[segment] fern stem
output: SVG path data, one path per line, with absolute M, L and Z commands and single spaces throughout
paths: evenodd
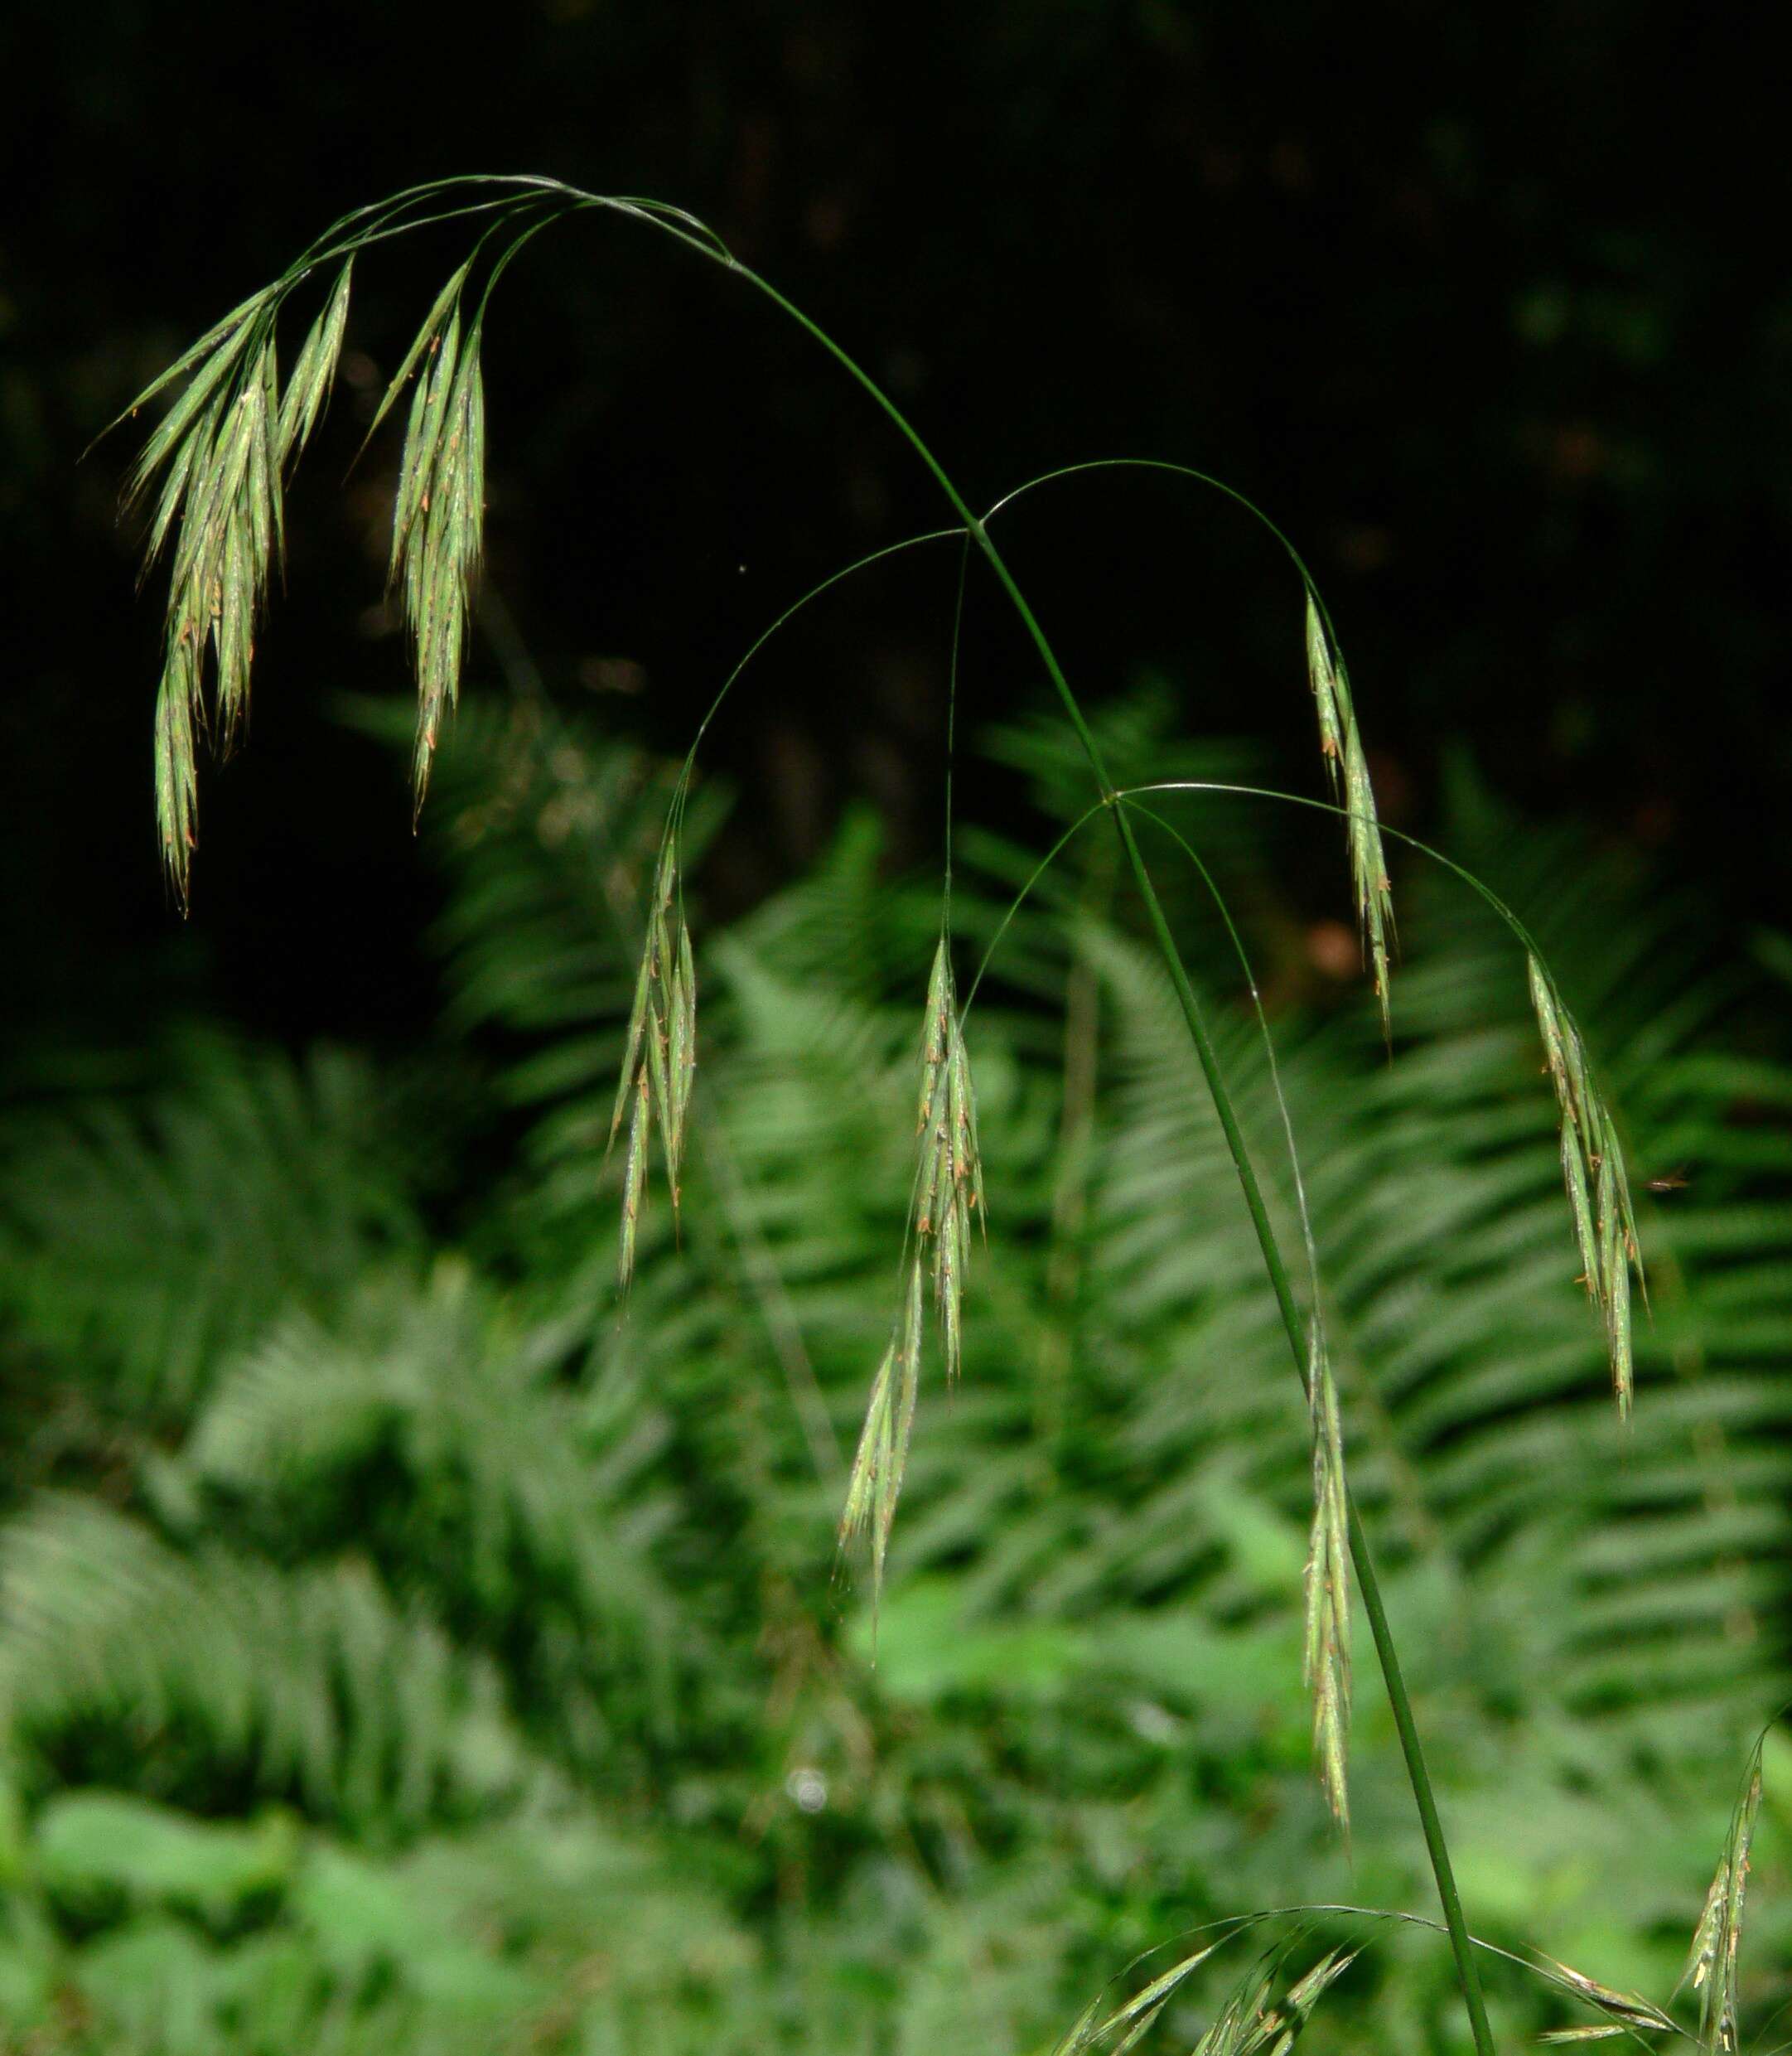
M 1097 743 L 1047 636 L 986 528 L 908 418 L 871 376 L 828 334 L 758 274 L 732 258 L 722 262 L 780 307 L 840 364 L 890 419 L 939 486 L 1012 604 L 1043 665 L 1094 772 L 1104 802 L 1113 813 L 1120 842 L 1177 999 L 1240 1184 L 1302 1383 L 1306 1379 L 1307 1349 L 1304 1328 L 1288 1273 L 1209 1030 L 1162 906 Z M 1352 1497 L 1348 1503 L 1348 1535 L 1352 1560 L 1393 1712 L 1478 2056 L 1494 2056 L 1494 2045 L 1473 1952 L 1427 1768 L 1365 1531 Z

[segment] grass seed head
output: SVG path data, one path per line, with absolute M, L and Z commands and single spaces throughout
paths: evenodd
M 325 407 L 345 327 L 351 267 L 345 264 L 300 355 L 284 397 L 281 394 L 275 331 L 281 302 L 296 278 L 268 288 L 238 306 L 133 401 L 131 414 L 184 377 L 185 388 L 146 441 L 125 488 L 127 508 L 155 496 L 144 558 L 145 573 L 172 538 L 174 547 L 156 720 L 156 794 L 159 836 L 170 883 L 184 904 L 197 826 L 195 737 L 207 732 L 220 751 L 228 749 L 247 711 L 256 631 L 272 574 L 283 553 L 283 478 Z
M 1538 1961 L 1546 1976 L 1576 1999 L 1600 2010 L 1606 2017 L 1601 2023 L 1546 2031 L 1538 2039 L 1546 2044 L 1564 2044 L 1625 2037 L 1635 2039 L 1646 2033 L 1674 2034 L 1678 2031 L 1672 2017 L 1645 1999 L 1611 1988 L 1554 1959 L 1539 1955 Z
M 295 364 L 278 415 L 278 452 L 282 467 L 288 465 L 302 452 L 326 404 L 339 361 L 349 306 L 353 264 L 352 255 L 342 266 L 329 299 L 308 333 Z
M 626 1292 L 632 1279 L 639 1222 L 645 1199 L 650 1120 L 647 1082 L 645 1075 L 639 1075 L 632 1096 L 633 1109 L 624 1174 L 619 1269 L 621 1286 Z
M 420 810 L 442 719 L 457 702 L 471 597 L 481 554 L 485 486 L 484 399 L 479 358 L 481 315 L 476 313 L 463 336 L 460 302 L 473 262 L 470 257 L 447 281 L 383 396 L 367 433 L 370 440 L 415 375 L 395 496 L 388 585 L 401 585 L 418 680 L 419 708 L 413 768 L 416 804 Z
M 908 1286 L 892 1334 L 875 1378 L 850 1474 L 837 1539 L 843 1552 L 862 1534 L 871 1538 L 873 1613 L 880 1603 L 888 1544 L 906 1466 L 918 1394 L 924 1323 L 924 1266 L 918 1252 L 910 1261 Z
M 1336 1387 L 1317 1317 L 1310 1328 L 1308 1381 L 1312 1450 L 1313 1507 L 1305 1577 L 1304 1676 L 1312 1699 L 1312 1744 L 1321 1784 L 1335 1818 L 1346 1835 L 1349 1829 L 1347 1756 L 1352 1687 L 1347 1512 L 1340 1420 Z
M 1680 1984 L 1689 1982 L 1700 1996 L 1699 2047 L 1705 2056 L 1734 2056 L 1737 2047 L 1736 2015 L 1739 1948 L 1752 1837 L 1761 1797 L 1763 1741 L 1757 1740 L 1750 1759 L 1741 1793 L 1733 1810 L 1722 1852 L 1698 1922 Z
M 941 939 L 932 967 L 922 1041 L 920 1157 L 912 1219 L 915 1243 L 929 1257 L 949 1379 L 961 1369 L 962 1296 L 969 1248 L 969 1215 L 972 1208 L 983 1209 L 983 1192 L 973 1085 L 946 943 Z
M 456 704 L 471 594 L 481 555 L 484 499 L 484 405 L 476 327 L 462 346 L 456 310 L 419 386 L 408 435 L 394 515 L 393 572 L 402 582 L 415 660 L 419 704 L 413 770 L 417 803 L 421 806 L 442 720 Z
M 1208 1943 L 1165 1971 L 1105 2019 L 1100 2018 L 1099 1998 L 1054 2056 L 1077 2056 L 1099 2038 L 1124 2028 L 1136 2033 L 1142 2024 L 1153 2023 L 1171 1998 L 1224 1944 L 1224 1938 Z
M 1561 1154 L 1582 1279 L 1601 1319 L 1620 1414 L 1629 1414 L 1635 1391 L 1630 1272 L 1642 1278 L 1635 1225 L 1621 1145 L 1610 1110 L 1596 1092 L 1580 1032 L 1539 959 L 1529 959 L 1529 988 L 1545 1058 L 1556 1094 L 1561 1125 Z
M 1271 1980 L 1268 1969 L 1258 1967 L 1236 1986 L 1221 2011 L 1195 2045 L 1192 2056 L 1253 2056 L 1266 2046 L 1273 2034 L 1267 2004 Z
M 942 938 L 932 964 L 921 1038 L 916 1168 L 911 1195 L 909 1268 L 906 1293 L 888 1349 L 877 1374 L 849 1482 L 839 1537 L 843 1550 L 870 1525 L 874 1608 L 879 1599 L 889 1533 L 904 1469 L 918 1389 L 924 1338 L 925 1287 L 930 1282 L 949 1380 L 959 1376 L 962 1356 L 962 1299 L 971 1241 L 970 1213 L 985 1212 L 972 1077 L 946 942 Z
M 1371 970 L 1385 1035 L 1391 1033 L 1389 968 L 1394 921 L 1390 883 L 1375 801 L 1354 713 L 1346 670 L 1332 646 L 1311 588 L 1307 595 L 1305 635 L 1308 675 L 1318 716 L 1321 749 L 1329 778 L 1346 812 L 1346 833 L 1359 927 Z
M 1306 646 L 1309 680 L 1318 716 L 1321 750 L 1334 791 L 1337 791 L 1341 770 L 1342 737 L 1336 703 L 1336 684 L 1327 638 L 1313 594 L 1308 591 L 1306 608 Z
M 624 1178 L 624 1207 L 620 1278 L 626 1290 L 632 1275 L 635 1219 L 645 1191 L 649 1135 L 657 1126 L 675 1222 L 679 1213 L 682 1158 L 697 1067 L 697 978 L 693 952 L 679 893 L 675 844 L 669 834 L 657 864 L 644 948 L 634 994 L 609 1139 L 613 1148 L 626 1112 L 632 1112 Z

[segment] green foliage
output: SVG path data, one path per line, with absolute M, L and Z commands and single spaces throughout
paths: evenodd
M 348 1279 L 394 1253 L 416 1254 L 422 1239 L 411 1183 L 416 1142 L 360 1058 L 321 1048 L 297 1066 L 274 1054 L 202 1038 L 190 1041 L 170 1066 L 177 1081 L 159 1094 L 115 1098 L 11 1120 L 0 1140 L 0 1314 L 34 1346 L 85 1366 L 84 1386 L 133 1420 L 186 1417 L 218 1367 L 282 1311 L 322 1304 Z
M 20 1466 L 0 1546 L 0 1702 L 6 1773 L 0 2000 L 12 2034 L 69 2051 L 577 2049 L 608 2053 L 1042 2051 L 1129 1958 L 1200 1923 L 1290 1900 L 1419 1904 L 1421 1862 L 1382 1698 L 1358 1693 L 1352 1870 L 1327 1829 L 1297 1696 L 1313 1444 L 1215 1120 L 1191 1094 L 1168 980 L 1114 910 L 1111 844 L 1087 835 L 1017 920 L 965 1017 L 990 1226 L 966 1295 L 962 1379 L 916 1411 L 881 1618 L 835 1568 L 833 1526 L 914 1195 L 915 1008 L 939 931 L 934 893 L 886 880 L 869 824 L 850 819 L 818 872 L 723 931 L 693 919 L 705 999 L 703 1085 L 685 1134 L 681 1210 L 642 1216 L 626 1313 L 614 1294 L 622 1163 L 604 1159 L 669 781 L 534 704 L 486 702 L 442 752 L 425 842 L 443 868 L 452 1046 L 482 1066 L 517 1123 L 514 1160 L 462 1181 L 452 1239 L 425 1232 L 420 1151 L 366 1067 L 198 1044 L 154 1100 L 14 1118 L 0 1156 L 0 1347 L 37 1382 L 86 1396 L 82 1434 Z M 1563 1227 L 1560 1157 L 1520 952 L 1471 895 L 1406 879 L 1403 980 L 1391 1057 L 1370 1000 L 1277 1007 L 1281 1082 L 1302 1149 L 1355 1493 L 1376 1525 L 1468 1896 L 1489 1938 L 1664 1998 L 1695 1927 L 1738 1756 L 1779 1691 L 1791 1422 L 1782 1130 L 1792 1077 L 1745 990 L 1708 970 L 1698 922 L 1567 835 L 1524 833 L 1465 785 L 1449 842 L 1518 907 L 1553 963 L 1630 1144 L 1654 1308 L 1635 1333 L 1635 1411 L 1618 1421 Z M 1339 1922 L 1274 1943 L 1264 1988 L 1297 2025 L 1316 1965 L 1369 1942 L 1302 2044 L 1411 2051 L 1443 2044 L 1450 1987 L 1434 1936 Z M 1277 1163 L 1281 1113 L 1229 942 L 1193 877 L 1166 888 L 1262 1161 Z M 1174 1945 L 1088 2016 L 1184 2046 L 1246 2016 L 1261 1942 L 1243 1937 L 1129 2014 L 1134 1995 L 1203 1944 Z M 1736 1997 L 1745 2021 L 1785 1996 L 1786 1763 L 1770 1734 Z M 1229 801 L 1204 850 L 1244 906 L 1269 994 L 1318 989 L 1278 914 L 1268 821 Z M 997 836 L 962 836 L 954 924 L 972 943 L 992 936 L 1031 859 Z M 996 739 L 1060 820 L 1082 805 L 1070 761 L 1035 729 Z M 1490 1968 L 1503 2034 L 1579 2020 L 1566 2006 Z M 1104 745 L 1165 770 L 1145 700 L 1118 710 Z M 699 910 L 713 800 L 687 812 L 682 861 Z M 1269 1200 L 1298 1236 L 1287 1176 Z

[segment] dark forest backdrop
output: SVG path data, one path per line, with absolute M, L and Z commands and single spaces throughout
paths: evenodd
M 190 931 L 163 921 L 144 772 L 157 626 L 133 597 L 134 535 L 114 520 L 128 438 L 80 450 L 170 352 L 346 206 L 438 172 L 529 168 L 690 206 L 883 373 L 977 494 L 1090 455 L 1171 455 L 1238 482 L 1302 542 L 1333 602 L 1369 702 L 1394 818 L 1432 820 L 1442 759 L 1458 744 L 1521 805 L 1576 809 L 1711 886 L 1738 918 L 1785 912 L 1790 298 L 1775 230 L 1788 191 L 1766 20 L 1589 0 L 1515 9 L 1057 4 L 930 7 L 532 5 L 509 11 L 116 4 L 11 15 L 7 205 L 0 243 L 1 507 L 12 590 L 3 738 L 6 960 L 42 1016 L 162 1003 L 176 964 L 233 1012 L 265 1025 L 407 1030 L 430 1004 L 413 938 L 425 897 L 388 766 L 331 728 L 335 694 L 406 690 L 401 639 L 375 629 L 386 448 L 336 491 L 365 412 L 443 261 L 446 243 L 364 268 L 352 343 L 369 360 L 296 499 L 289 587 L 263 639 L 254 747 L 206 789 L 208 852 Z M 775 611 L 841 559 L 935 521 L 931 485 L 812 348 L 707 271 L 613 227 L 547 244 L 510 280 L 490 336 L 492 581 L 544 678 L 621 728 L 680 747 L 719 675 Z M 1016 545 L 1088 690 L 1163 669 L 1195 728 L 1298 747 L 1306 738 L 1275 552 L 1218 504 L 1125 478 L 1041 497 Z M 870 792 L 910 854 L 929 849 L 936 812 L 943 578 L 901 571 L 843 593 L 717 738 L 717 754 L 756 796 L 728 870 L 745 899 L 813 853 L 848 794 Z M 1000 623 L 968 671 L 970 718 L 1033 704 L 1038 683 Z

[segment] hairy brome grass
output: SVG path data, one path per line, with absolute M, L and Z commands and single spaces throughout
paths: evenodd
M 533 234 L 566 214 L 603 208 L 645 223 L 743 278 L 785 312 L 866 389 L 930 472 L 1017 612 L 1084 751 L 1178 994 L 1193 1052 L 1220 1119 L 1310 1405 L 1315 1505 L 1307 1580 L 1306 1657 L 1321 1777 L 1336 1815 L 1347 1825 L 1344 1748 L 1350 1700 L 1348 1570 L 1353 1565 L 1378 1647 L 1477 2051 L 1493 2052 L 1471 1942 L 1369 1555 L 1345 1487 L 1337 1396 L 1316 1321 L 1307 1332 L 1200 1006 L 1113 782 L 1051 644 L 987 530 L 899 407 L 837 343 L 690 215 L 653 202 L 592 194 L 544 178 L 434 180 L 342 218 L 277 282 L 233 309 L 142 394 L 139 406 L 182 378 L 186 386 L 147 442 L 127 491 L 133 504 L 155 492 L 146 560 L 175 540 L 155 738 L 157 807 L 165 865 L 183 902 L 196 827 L 196 737 L 227 749 L 246 714 L 256 630 L 283 545 L 282 481 L 321 416 L 342 345 L 355 251 L 414 228 L 476 213 L 486 230 L 437 297 L 376 412 L 375 428 L 414 379 L 395 499 L 388 586 L 400 586 L 420 694 L 413 772 L 420 804 L 443 720 L 456 705 L 483 526 L 485 424 L 479 345 L 494 281 Z M 934 960 L 923 1037 L 918 1152 L 901 1304 L 873 1387 L 841 1522 L 841 1542 L 870 1531 L 876 1599 L 909 1449 L 931 1293 L 949 1379 L 959 1375 L 971 1216 L 984 1198 L 969 1067 L 944 938 Z M 665 1160 L 674 1218 L 695 1061 L 695 969 L 678 889 L 674 815 L 657 870 L 610 1137 L 629 1115 L 619 1266 L 625 1289 L 632 1274 L 654 1125 Z M 1633 1381 L 1630 1270 L 1642 1271 L 1622 1154 L 1611 1113 L 1594 1087 L 1582 1037 L 1523 931 L 1534 1002 L 1561 1114 L 1563 1164 L 1585 1280 L 1601 1317 L 1621 1410 L 1629 1411 Z M 1382 832 L 1344 661 L 1316 591 L 1297 555 L 1307 592 L 1305 654 L 1333 796 L 1345 818 L 1356 912 L 1386 1038 L 1391 1035 L 1389 975 L 1394 922 Z M 1760 1749 L 1699 1925 L 1688 1972 L 1702 1995 L 1702 2045 L 1713 2056 L 1734 2056 L 1736 1946 L 1760 1777 Z M 1346 1957 L 1331 1957 L 1270 2004 L 1282 1958 L 1266 1959 L 1200 2039 L 1200 2056 L 1282 2055 Z M 1197 1957 L 1105 2020 L 1092 2008 L 1066 2048 L 1138 2046 Z M 339 267 L 282 394 L 275 330 L 287 295 L 324 264 Z M 1605 2022 L 1571 2039 L 1659 2029 L 1664 2016 L 1573 1972 L 1561 1986 L 1602 2010 Z M 462 300 L 488 237 L 510 231 L 469 315 Z

